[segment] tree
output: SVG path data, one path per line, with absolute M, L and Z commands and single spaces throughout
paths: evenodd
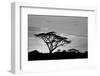
M 79 53 L 79 50 L 72 48 L 73 49 L 69 49 L 68 52 Z
M 56 36 L 56 32 L 50 32 L 46 33 L 43 33 L 35 34 L 35 36 L 41 38 L 46 44 L 51 54 L 53 51 L 54 50 L 58 47 L 63 46 L 63 45 L 71 43 L 72 42 L 67 40 L 68 38 L 57 35 Z

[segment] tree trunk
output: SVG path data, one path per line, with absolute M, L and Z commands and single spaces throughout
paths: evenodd
M 52 51 L 54 50 L 50 50 L 50 54 L 52 54 Z

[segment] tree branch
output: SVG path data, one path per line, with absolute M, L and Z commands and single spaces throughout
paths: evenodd
M 35 36 L 36 36 L 42 39 L 43 39 L 43 40 L 46 44 L 50 52 L 51 54 L 52 52 L 52 51 L 56 49 L 56 48 L 64 45 L 65 44 L 70 43 L 71 42 L 66 40 L 68 39 L 66 38 L 55 34 L 55 32 L 47 32 L 49 33 L 45 33 L 35 34 Z

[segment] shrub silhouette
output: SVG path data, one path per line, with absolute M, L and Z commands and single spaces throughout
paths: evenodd
M 68 51 L 64 50 L 61 52 L 65 53 Z
M 46 44 L 51 54 L 53 51 L 54 50 L 58 47 L 63 46 L 63 45 L 71 43 L 72 42 L 67 40 L 68 38 L 57 35 L 56 32 L 50 32 L 46 33 L 43 33 L 35 34 L 35 36 L 41 38 Z
M 40 53 L 39 52 L 38 50 L 34 50 L 30 52 L 36 53 Z

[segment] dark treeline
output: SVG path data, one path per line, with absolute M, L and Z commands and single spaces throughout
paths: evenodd
M 69 49 L 68 51 L 64 50 L 62 52 L 59 48 L 56 52 L 52 53 L 41 53 L 37 51 L 39 50 L 34 50 L 28 53 L 28 59 L 29 61 L 38 60 L 52 60 L 56 59 L 54 60 L 59 59 L 77 59 L 84 58 L 88 58 L 88 52 L 86 51 L 83 53 L 79 52 L 79 50 L 75 49 L 71 48 L 73 49 Z

